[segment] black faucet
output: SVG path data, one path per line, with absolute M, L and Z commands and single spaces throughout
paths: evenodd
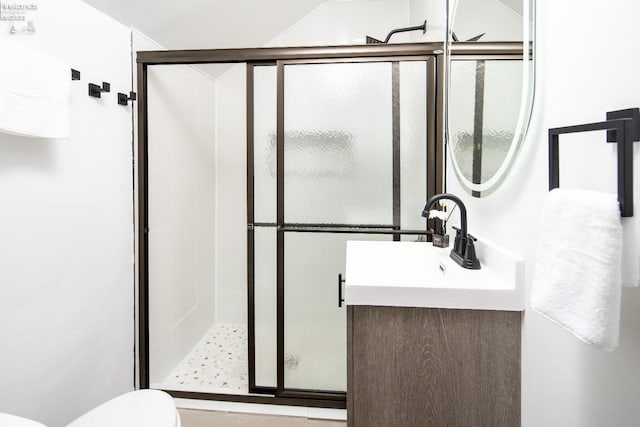
M 467 218 L 466 207 L 460 198 L 451 194 L 445 193 L 433 196 L 427 202 L 422 212 L 422 216 L 428 218 L 429 212 L 438 201 L 445 199 L 453 201 L 459 207 L 461 218 L 461 228 L 453 227 L 456 231 L 456 235 L 450 257 L 458 264 L 464 268 L 471 269 L 481 269 L 480 263 L 476 256 L 474 242 L 476 238 L 467 233 Z

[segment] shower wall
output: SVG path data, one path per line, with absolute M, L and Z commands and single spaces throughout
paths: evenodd
M 216 95 L 215 99 L 216 113 L 216 158 L 215 171 L 216 193 L 216 234 L 215 238 L 216 258 L 215 278 L 216 282 L 216 323 L 247 324 L 247 283 L 247 241 L 246 162 L 246 71 L 244 63 L 234 66 L 216 80 Z
M 215 236 L 214 222 L 215 214 L 215 132 L 215 85 L 212 79 L 193 67 L 180 65 L 148 67 L 149 199 L 149 277 L 150 281 L 149 304 L 149 326 L 151 382 L 162 381 L 191 349 L 214 322 L 215 304 L 214 271 L 215 250 L 214 246 Z M 134 32 L 134 50 L 156 50 L 160 47 L 141 34 Z

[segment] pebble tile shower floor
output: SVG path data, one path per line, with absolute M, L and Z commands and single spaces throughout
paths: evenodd
M 248 389 L 247 333 L 245 324 L 214 324 L 191 351 L 174 369 L 162 383 L 162 387 L 169 390 L 198 391 L 228 393 L 246 393 Z

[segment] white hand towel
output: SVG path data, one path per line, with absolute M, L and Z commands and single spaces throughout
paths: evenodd
M 544 204 L 540 224 L 537 258 L 530 298 L 532 308 L 538 313 L 566 329 L 586 343 L 609 352 L 617 347 L 619 334 L 621 283 L 622 232 L 619 206 L 616 195 L 584 190 L 556 189 L 549 192 Z
M 7 133 L 27 136 L 49 138 L 63 138 L 69 136 L 70 67 L 65 63 L 22 45 L 18 45 L 4 38 L 0 38 L 0 54 L 2 61 L 0 68 L 0 131 Z

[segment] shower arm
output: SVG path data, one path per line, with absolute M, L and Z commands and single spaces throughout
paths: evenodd
M 384 41 L 380 41 L 374 38 L 367 36 L 367 41 L 369 44 L 371 40 L 374 43 L 380 43 L 384 44 L 388 43 L 391 37 L 396 33 L 421 30 L 424 35 L 426 32 L 426 27 L 427 21 L 425 20 L 422 25 L 402 28 L 395 29 L 389 32 L 385 40 Z
M 395 29 L 389 32 L 389 33 L 384 41 L 384 43 L 388 43 L 390 39 L 394 34 L 402 32 L 414 31 L 418 30 L 422 30 L 423 34 L 426 33 L 426 19 L 423 24 L 419 26 L 407 27 L 403 28 Z

